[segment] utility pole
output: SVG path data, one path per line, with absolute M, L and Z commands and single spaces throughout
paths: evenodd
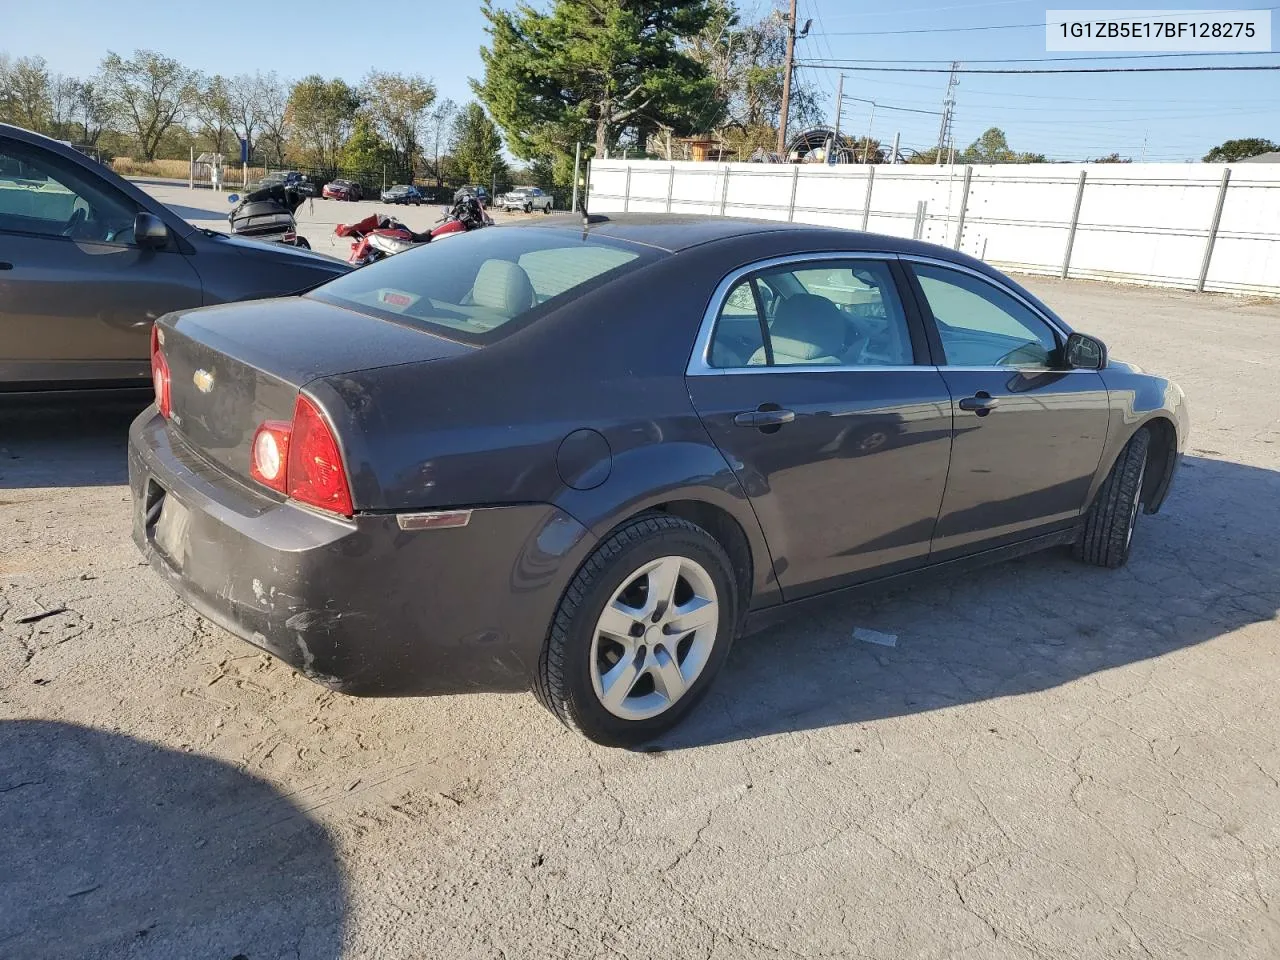
M 786 138 L 796 33 L 797 0 L 790 0 L 789 13 L 787 21 L 787 37 L 783 81 L 783 86 L 777 144 L 777 152 L 785 161 L 786 157 Z
M 951 65 L 946 94 L 944 99 L 942 116 L 937 144 L 936 165 L 942 165 L 943 152 L 947 147 L 951 139 L 952 116 L 955 103 L 954 91 L 958 81 L 958 70 L 961 64 L 957 61 L 953 61 Z
M 892 164 L 897 164 L 898 160 L 900 140 L 900 132 L 895 133 L 891 155 L 888 162 Z
M 841 73 L 838 78 L 836 113 L 835 120 L 835 142 L 837 150 L 839 145 L 840 128 L 843 99 L 843 73 Z
M 874 123 L 875 113 L 877 105 L 873 100 L 867 134 L 864 143 L 863 164 L 869 163 L 869 158 L 871 139 L 871 135 Z

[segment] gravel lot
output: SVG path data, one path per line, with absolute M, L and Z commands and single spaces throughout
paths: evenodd
M 143 566 L 130 540 L 123 435 L 136 405 L 0 408 L 0 957 L 312 960 L 335 958 L 837 957 L 912 958 L 1262 958 L 1280 955 L 1280 624 L 1280 393 L 1280 304 L 1032 278 L 1027 284 L 1122 356 L 1178 377 L 1190 398 L 1194 429 L 1189 458 L 1162 515 L 1141 518 L 1133 563 L 1118 573 L 1088 568 L 1052 552 L 949 583 L 795 619 L 740 643 L 711 695 L 677 734 L 647 754 L 601 749 L 565 731 L 527 695 L 494 695 L 395 701 L 352 700 L 325 691 L 192 614 Z M 302 229 L 315 243 L 332 224 L 380 207 L 317 200 Z M 853 640 L 855 626 L 898 635 L 894 649 Z M 426 207 L 407 214 L 418 228 L 437 215 Z M 155 191 L 182 207 L 187 190 Z

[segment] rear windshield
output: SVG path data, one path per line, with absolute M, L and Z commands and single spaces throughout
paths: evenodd
M 316 289 L 309 296 L 338 305 L 420 326 L 448 338 L 479 346 L 502 338 L 591 289 L 658 258 L 657 250 L 561 229 L 496 227 L 445 238 L 353 271 Z

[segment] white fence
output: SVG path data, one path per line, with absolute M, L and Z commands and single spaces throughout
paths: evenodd
M 1044 164 L 976 166 L 858 165 L 789 165 L 599 160 L 590 164 L 590 212 L 668 212 L 738 216 L 838 226 L 921 239 L 959 249 L 1005 269 L 1067 277 L 1111 280 L 1212 291 L 1280 295 L 1280 164 Z

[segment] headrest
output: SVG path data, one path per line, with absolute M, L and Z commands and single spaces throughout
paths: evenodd
M 531 282 L 526 272 L 514 262 L 498 259 L 491 259 L 484 262 L 477 273 L 472 292 L 473 304 L 493 310 L 509 318 L 528 310 L 534 305 L 535 295 Z

